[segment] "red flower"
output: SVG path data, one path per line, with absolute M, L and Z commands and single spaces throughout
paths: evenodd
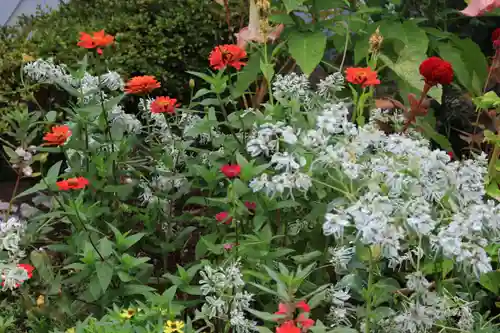
M 273 314 L 278 315 L 288 315 L 290 311 L 290 310 L 287 305 L 283 303 L 279 303 L 278 307 L 278 311 Z
M 499 39 L 500 39 L 500 28 L 495 29 L 492 33 L 491 38 L 492 42 L 494 42 Z
M 361 84 L 363 88 L 380 84 L 381 83 L 377 76 L 377 72 L 373 71 L 370 67 L 360 68 L 351 67 L 346 69 L 346 77 L 347 81 L 353 84 Z
M 296 321 L 302 328 L 302 329 L 306 331 L 307 330 L 314 325 L 315 321 L 312 319 L 308 318 L 303 314 L 305 313 L 301 313 L 296 320 Z
M 32 273 L 35 269 L 34 267 L 28 264 L 18 264 L 17 267 L 20 268 L 24 269 L 26 272 L 29 280 L 30 279 L 31 279 L 33 275 Z M 3 287 L 5 285 L 5 281 L 2 281 L 0 285 Z M 20 284 L 16 284 L 16 288 L 20 287 Z M 5 279 L 5 276 L 3 275 L 2 274 L 2 278 Z
M 86 187 L 89 183 L 89 182 L 86 178 L 82 177 L 78 177 L 76 178 L 69 178 L 69 179 L 57 182 L 56 185 L 58 186 L 59 190 L 66 191 L 73 189 L 82 189 Z
M 284 322 L 282 325 L 276 328 L 276 333 L 301 333 L 301 329 L 296 326 L 293 320 L 291 320 Z
M 308 304 L 303 300 L 300 301 L 296 303 L 296 307 L 304 311 L 305 312 L 310 312 L 310 308 Z
M 240 70 L 242 66 L 246 65 L 246 62 L 241 61 L 247 57 L 246 51 L 237 45 L 228 44 L 226 45 L 220 45 L 215 47 L 212 51 L 209 56 L 210 66 L 216 70 L 222 69 L 228 66 L 234 67 L 235 69 Z
M 226 164 L 227 165 L 223 165 L 220 169 L 221 171 L 226 177 L 231 178 L 238 177 L 241 172 L 241 168 L 238 164 L 234 165 Z
M 448 151 L 450 152 L 447 152 L 447 155 L 451 158 L 449 159 L 453 159 L 454 155 L 452 151 Z
M 84 32 L 80 32 L 80 40 L 77 44 L 78 46 L 89 49 L 97 48 L 97 53 L 102 54 L 103 52 L 101 48 L 110 45 L 114 42 L 114 36 L 105 34 L 104 30 L 98 31 L 100 32 L 95 32 L 91 35 Z
M 233 218 L 230 216 L 228 212 L 221 212 L 217 214 L 216 213 L 215 218 L 216 220 L 221 223 L 229 224 L 231 223 Z
M 46 133 L 44 137 L 43 138 L 44 141 L 47 141 L 42 145 L 49 145 L 60 146 L 64 144 L 71 135 L 72 133 L 68 126 L 66 125 L 62 125 L 60 126 L 56 126 L 52 127 L 51 132 Z
M 172 98 L 163 96 L 159 97 L 158 97 L 152 102 L 151 107 L 151 112 L 154 113 L 163 113 L 174 114 L 175 112 L 175 108 L 181 105 L 177 103 L 177 99 Z
M 430 57 L 422 62 L 419 68 L 420 73 L 424 78 L 426 85 L 433 86 L 438 84 L 445 85 L 450 84 L 453 80 L 453 70 L 452 65 L 448 62 L 440 58 L 436 57 Z
M 247 209 L 254 211 L 256 210 L 256 208 L 257 204 L 255 202 L 245 201 L 244 205 L 245 205 Z
M 27 273 L 29 279 L 32 278 L 32 273 L 35 269 L 34 267 L 28 264 L 18 264 L 17 267 L 24 269 Z
M 161 87 L 161 84 L 156 80 L 154 76 L 136 76 L 129 80 L 126 84 L 124 89 L 126 93 L 131 94 L 146 94 L 150 93 L 154 90 Z

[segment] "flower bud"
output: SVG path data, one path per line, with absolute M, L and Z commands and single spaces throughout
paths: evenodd
M 192 90 L 195 86 L 195 81 L 192 79 L 190 79 L 189 82 L 189 86 Z

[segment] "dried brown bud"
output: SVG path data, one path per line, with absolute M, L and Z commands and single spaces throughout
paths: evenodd
M 383 41 L 383 37 L 380 33 L 378 26 L 376 30 L 370 37 L 369 40 L 369 52 L 371 53 L 375 53 L 380 51 L 381 45 Z

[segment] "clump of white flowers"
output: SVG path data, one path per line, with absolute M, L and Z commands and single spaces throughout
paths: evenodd
M 71 73 L 66 65 L 62 64 L 58 65 L 54 64 L 54 60 L 50 58 L 46 60 L 40 59 L 27 63 L 23 67 L 23 73 L 34 82 L 45 84 L 65 84 L 77 90 L 82 96 L 82 103 L 87 104 L 93 101 L 105 101 L 107 97 L 106 93 L 101 90 L 106 89 L 110 91 L 122 91 L 124 87 L 124 82 L 121 77 L 117 72 L 110 71 L 100 76 L 95 76 L 85 71 L 80 77 Z
M 211 326 L 210 320 L 216 318 L 222 320 L 223 322 L 228 321 L 234 332 L 242 333 L 246 333 L 257 330 L 257 323 L 247 319 L 245 311 L 250 308 L 253 299 L 253 295 L 243 290 L 245 285 L 240 269 L 240 263 L 237 259 L 236 261 L 228 262 L 221 266 L 214 268 L 212 266 L 206 265 L 200 273 L 202 278 L 200 281 L 201 291 L 205 298 L 205 302 L 202 307 L 201 312 L 197 313 L 197 318 L 204 318 Z

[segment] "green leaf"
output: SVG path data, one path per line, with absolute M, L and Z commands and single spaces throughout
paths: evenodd
M 101 296 L 103 292 L 99 279 L 97 275 L 93 275 L 91 279 L 88 287 L 89 289 L 88 290 L 91 296 L 92 296 L 92 300 L 97 300 Z
M 444 136 L 440 134 L 426 122 L 420 122 L 419 121 L 418 126 L 422 128 L 425 136 L 432 139 L 433 140 L 437 143 L 438 143 L 441 148 L 447 151 L 451 152 L 452 148 L 451 144 L 448 139 Z
M 112 266 L 108 263 L 100 261 L 102 262 L 96 262 L 96 273 L 101 287 L 103 292 L 106 292 L 111 282 L 113 275 L 113 270 Z
M 47 187 L 45 183 L 43 182 L 39 182 L 39 183 L 28 189 L 17 195 L 15 198 L 19 198 L 36 193 L 43 190 L 47 189 Z
M 257 331 L 260 333 L 273 333 L 269 328 L 262 326 L 257 326 Z
M 153 288 L 145 285 L 133 284 L 129 284 L 124 286 L 124 295 L 143 295 L 147 297 L 152 296 L 150 295 L 156 291 L 157 290 Z
M 438 43 L 438 52 L 441 58 L 451 63 L 455 74 L 457 79 L 467 90 L 472 92 L 476 95 L 480 94 L 480 92 L 475 92 L 472 83 L 472 75 L 463 60 L 461 54 L 462 53 L 460 49 L 455 47 L 449 42 L 447 43 Z
M 267 81 L 267 82 L 271 82 L 275 73 L 273 64 L 271 63 L 264 63 L 261 58 L 260 65 L 260 69 L 262 72 Z
M 52 269 L 51 260 L 45 252 L 33 251 L 30 254 L 30 260 L 39 275 L 44 282 L 49 283 L 54 279 L 54 274 Z
M 53 123 L 55 120 L 57 116 L 57 112 L 52 110 L 52 111 L 47 112 L 47 114 L 45 116 L 46 121 L 50 122 L 48 123 Z
M 243 95 L 254 81 L 256 80 L 259 74 L 260 70 L 260 58 L 261 56 L 259 52 L 255 52 L 250 55 L 248 62 L 238 74 L 237 79 L 235 86 L 231 90 L 231 94 L 233 98 L 237 98 Z
M 299 9 L 303 4 L 305 0 L 282 0 L 283 4 L 284 3 L 287 13 L 289 13 L 292 11 Z
M 289 52 L 296 61 L 305 75 L 309 76 L 319 64 L 323 57 L 327 40 L 326 36 L 322 31 L 310 32 L 305 32 L 293 31 L 290 35 L 288 43 Z
M 46 183 L 50 184 L 48 185 L 52 184 L 56 182 L 59 175 L 61 166 L 63 161 L 59 161 L 56 163 L 49 169 L 45 178 Z
M 494 91 L 490 91 L 481 96 L 472 99 L 474 103 L 477 107 L 484 109 L 486 109 L 497 108 L 500 104 L 500 98 Z
M 19 157 L 18 155 L 13 149 L 6 145 L 3 145 L 3 148 L 5 152 L 11 160 L 15 160 L 20 158 Z
M 327 332 L 330 333 L 359 333 L 359 331 L 355 329 L 347 327 L 338 327 L 333 330 Z
M 495 271 L 484 274 L 482 274 L 480 278 L 480 284 L 485 288 L 497 295 L 500 295 L 500 271 Z
M 472 76 L 472 82 L 473 88 L 472 92 L 478 92 L 477 95 L 480 95 L 482 91 L 485 80 L 486 81 L 488 73 L 488 63 L 486 58 L 477 44 L 470 39 L 461 39 L 451 34 L 451 40 L 457 47 L 461 49 L 463 61 L 467 66 L 469 70 L 469 73 L 473 73 Z
M 293 256 L 292 258 L 295 262 L 299 264 L 303 264 L 308 263 L 314 260 L 319 257 L 321 257 L 323 253 L 320 251 L 314 251 L 301 255 Z
M 283 315 L 275 315 L 267 312 L 263 312 L 251 309 L 247 309 L 247 311 L 251 313 L 257 317 L 265 321 L 268 321 L 275 322 L 278 320 L 283 318 Z

